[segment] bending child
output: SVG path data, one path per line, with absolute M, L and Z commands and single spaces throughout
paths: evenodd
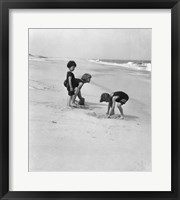
M 107 115 L 109 119 L 111 115 L 114 115 L 115 105 L 117 102 L 117 106 L 120 112 L 120 118 L 123 119 L 124 119 L 124 115 L 122 105 L 123 105 L 128 101 L 129 97 L 127 94 L 121 91 L 118 91 L 111 94 L 111 95 L 107 93 L 103 93 L 101 96 L 100 102 L 108 102 L 108 109 L 106 115 L 107 113 Z
M 90 74 L 86 73 L 80 78 L 82 79 L 75 79 L 76 84 L 75 91 L 75 100 L 78 95 L 79 101 L 79 105 L 85 105 L 85 98 L 83 98 L 81 94 L 81 90 L 83 86 L 85 83 L 89 83 L 91 80 L 92 76 Z

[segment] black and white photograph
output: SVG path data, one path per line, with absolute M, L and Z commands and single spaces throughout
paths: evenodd
M 29 28 L 28 33 L 29 46 L 28 53 L 28 83 L 29 87 L 28 106 L 28 128 L 28 168 L 29 172 L 152 172 L 152 144 L 151 121 L 151 78 L 152 62 L 151 58 L 152 48 L 152 29 L 144 28 L 67 28 Z

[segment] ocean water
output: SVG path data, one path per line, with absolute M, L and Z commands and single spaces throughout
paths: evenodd
M 108 65 L 119 66 L 131 69 L 142 71 L 146 71 L 151 72 L 151 61 L 141 60 L 121 60 L 105 59 L 92 59 L 88 61 L 93 62 L 94 62 L 98 64 Z
M 92 62 L 93 62 L 97 64 L 107 65 L 118 66 L 130 69 L 147 72 L 151 72 L 151 61 L 145 60 L 126 60 L 108 59 L 90 59 L 87 61 Z M 29 56 L 29 60 L 34 60 L 44 62 L 54 62 L 63 61 L 67 62 L 71 59 L 67 58 L 57 57 L 53 57 L 35 56 L 30 54 Z M 82 59 L 77 59 L 80 60 L 84 60 Z

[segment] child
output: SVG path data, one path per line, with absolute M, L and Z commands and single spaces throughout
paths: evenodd
M 89 83 L 92 77 L 90 74 L 86 73 L 80 78 L 82 79 L 75 78 L 74 81 L 74 94 L 73 98 L 74 100 L 74 104 L 71 106 L 76 106 L 75 104 L 75 100 L 78 95 L 79 101 L 79 105 L 84 105 L 85 103 L 85 99 L 82 97 L 81 92 L 82 87 L 84 84 L 85 83 Z M 68 90 L 68 85 L 67 78 L 64 82 L 64 86 L 67 87 Z
M 122 107 L 123 103 L 124 104 L 128 101 L 129 97 L 127 94 L 121 91 L 118 91 L 111 94 L 111 95 L 107 93 L 103 93 L 101 96 L 100 102 L 104 102 L 102 101 L 108 102 L 108 109 L 106 115 L 107 113 L 109 119 L 111 115 L 114 115 L 114 111 L 116 102 L 117 102 L 117 106 L 120 112 L 121 116 L 121 117 L 119 118 L 124 119 L 124 115 Z
M 84 105 L 85 103 L 85 99 L 82 97 L 81 92 L 82 87 L 84 84 L 85 83 L 89 83 L 91 80 L 92 76 L 90 74 L 86 73 L 80 78 L 82 79 L 75 79 L 76 84 L 75 93 L 76 96 L 74 97 L 76 98 L 77 95 L 79 99 L 79 105 Z
M 69 61 L 67 64 L 67 66 L 69 70 L 67 73 L 66 80 L 67 87 L 69 98 L 68 102 L 68 106 L 74 106 L 75 104 L 74 105 L 75 97 L 75 77 L 73 73 L 74 69 L 75 71 L 76 63 L 73 61 Z

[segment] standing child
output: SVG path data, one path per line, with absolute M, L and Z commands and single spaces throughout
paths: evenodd
M 116 102 L 117 102 L 117 106 L 120 112 L 121 116 L 121 117 L 119 118 L 124 119 L 124 115 L 122 105 L 126 103 L 128 101 L 129 97 L 127 94 L 121 91 L 118 91 L 111 94 L 111 95 L 107 93 L 103 93 L 101 96 L 100 102 L 108 102 L 108 109 L 106 115 L 107 113 L 109 119 L 111 115 L 114 115 L 114 111 Z
M 67 73 L 66 80 L 67 87 L 69 98 L 68 102 L 68 106 L 75 106 L 75 102 L 74 104 L 75 98 L 75 77 L 73 73 L 74 69 L 75 71 L 76 63 L 73 61 L 69 61 L 67 64 L 67 66 L 69 70 Z

